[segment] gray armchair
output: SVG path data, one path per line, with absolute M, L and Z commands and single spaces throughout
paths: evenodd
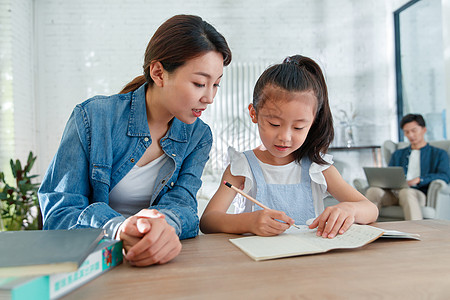
M 426 205 L 422 209 L 423 216 L 427 219 L 450 219 L 450 187 L 442 180 L 435 180 L 430 183 L 427 195 Z M 403 211 L 400 206 L 388 206 L 380 208 L 379 221 L 387 221 L 404 220 L 404 216 Z M 389 140 L 383 143 L 382 148 L 382 153 L 386 164 L 388 164 L 393 153 L 395 150 L 407 147 L 410 144 L 404 142 L 395 143 Z M 450 155 L 450 140 L 443 140 L 441 141 L 432 141 L 428 143 L 433 146 L 445 150 Z M 364 179 L 355 179 L 353 183 L 356 189 L 364 195 L 368 187 L 368 182 Z

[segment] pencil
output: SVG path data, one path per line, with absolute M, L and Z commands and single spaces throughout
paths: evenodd
M 245 197 L 252 202 L 265 209 L 271 209 L 246 193 L 240 189 L 237 188 L 228 182 L 226 181 L 222 182 L 228 187 L 232 189 L 238 193 Z M 291 225 L 299 229 L 301 228 L 298 225 L 294 224 Z

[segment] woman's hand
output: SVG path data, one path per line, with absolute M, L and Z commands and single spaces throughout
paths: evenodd
M 120 225 L 116 235 L 119 239 L 123 241 L 123 248 L 127 254 L 130 248 L 136 244 L 150 229 L 147 218 L 164 218 L 165 216 L 161 214 L 156 210 L 143 209 L 137 214 L 129 217 Z
M 256 210 L 250 214 L 252 217 L 250 221 L 250 226 L 251 232 L 257 235 L 262 236 L 272 236 L 280 234 L 287 230 L 291 225 L 295 223 L 293 219 L 289 217 L 283 212 L 275 210 L 269 209 L 265 209 L 263 210 Z
M 347 231 L 350 227 L 355 221 L 356 210 L 353 202 L 342 202 L 338 204 L 326 208 L 321 215 L 318 216 L 309 226 L 310 230 L 317 227 L 317 236 L 321 236 L 325 238 L 334 238 L 338 234 L 342 234 Z
M 126 258 L 131 265 L 140 266 L 146 266 L 154 264 L 162 264 L 171 260 L 179 254 L 181 250 L 181 244 L 179 239 L 175 232 L 175 229 L 166 222 L 164 215 L 155 210 L 144 209 L 137 214 L 128 218 L 120 227 L 117 234 L 123 242 L 123 246 L 126 254 Z

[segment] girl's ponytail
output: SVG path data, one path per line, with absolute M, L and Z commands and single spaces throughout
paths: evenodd
M 284 63 L 291 63 L 302 69 L 300 73 L 304 74 L 303 76 L 309 84 L 308 85 L 310 89 L 314 91 L 317 101 L 316 115 L 312 126 L 304 143 L 301 148 L 296 151 L 298 157 L 308 156 L 313 161 L 317 163 L 325 163 L 321 155 L 322 153 L 326 153 L 330 144 L 334 138 L 334 133 L 333 120 L 329 103 L 327 87 L 323 73 L 319 65 L 313 59 L 299 55 L 294 55 L 296 56 L 287 57 L 284 61 Z
M 315 61 L 310 58 L 300 55 L 294 55 L 287 58 L 282 62 L 288 64 L 292 64 L 303 70 L 300 72 L 306 74 L 311 75 L 316 78 L 309 79 L 313 86 L 314 91 L 318 100 L 317 113 L 323 107 L 324 102 L 328 102 L 328 95 L 326 83 L 321 69 L 319 65 Z

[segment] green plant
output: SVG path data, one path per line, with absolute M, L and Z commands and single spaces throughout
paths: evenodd
M 6 181 L 4 172 L 0 172 L 0 231 L 23 230 L 35 230 L 39 228 L 39 223 L 40 213 L 37 192 L 40 183 L 32 183 L 31 180 L 39 175 L 28 175 L 33 166 L 37 156 L 33 157 L 33 152 L 30 152 L 27 160 L 27 164 L 22 168 L 22 163 L 18 160 L 14 162 L 11 158 L 10 162 L 12 174 L 15 180 L 15 186 L 10 185 Z

